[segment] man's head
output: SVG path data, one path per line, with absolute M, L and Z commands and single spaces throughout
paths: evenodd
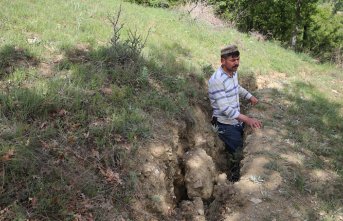
M 222 66 L 225 70 L 232 74 L 234 72 L 236 72 L 239 66 L 239 59 L 240 53 L 238 50 L 237 46 L 233 45 L 229 45 L 221 50 L 221 60 Z

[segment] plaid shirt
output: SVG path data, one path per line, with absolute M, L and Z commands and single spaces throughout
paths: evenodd
M 213 108 L 213 116 L 217 117 L 219 123 L 234 125 L 240 123 L 236 118 L 239 116 L 240 112 L 239 95 L 246 99 L 250 99 L 252 96 L 248 91 L 239 85 L 238 80 L 237 72 L 234 73 L 232 77 L 228 76 L 221 67 L 211 76 L 208 83 L 209 85 L 209 96 L 212 108 Z

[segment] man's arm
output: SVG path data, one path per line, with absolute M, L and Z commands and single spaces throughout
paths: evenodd
M 246 90 L 246 89 L 239 85 L 239 92 L 240 96 L 247 100 L 249 100 L 252 105 L 256 105 L 258 103 L 258 99 Z
M 249 117 L 243 114 L 239 114 L 239 115 L 236 119 L 247 124 L 248 125 L 252 128 L 260 128 L 262 127 L 262 123 L 256 119 L 252 118 Z M 244 88 L 239 85 L 239 92 L 240 96 L 241 96 L 245 99 L 249 100 L 252 105 L 256 105 L 258 103 L 258 99 L 250 93 Z
M 238 85 L 238 87 L 239 95 L 243 98 L 247 100 L 249 100 L 252 96 L 252 94 L 250 93 L 244 88 L 240 85 Z

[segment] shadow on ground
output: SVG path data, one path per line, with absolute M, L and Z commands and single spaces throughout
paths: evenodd
M 303 153 L 306 156 L 304 160 L 304 165 L 298 177 L 294 181 L 299 190 L 311 194 L 315 194 L 331 209 L 338 210 L 343 200 L 340 193 L 343 189 L 343 150 L 342 146 L 343 140 L 343 118 L 341 115 L 342 105 L 338 103 L 328 100 L 325 94 L 323 94 L 312 85 L 304 82 L 295 82 L 284 96 L 292 103 L 287 111 L 294 118 L 289 120 L 287 124 L 290 131 L 289 137 L 297 142 L 298 151 Z M 309 170 L 313 172 L 308 174 Z
M 12 73 L 18 68 L 24 68 L 37 66 L 39 62 L 39 60 L 31 53 L 26 49 L 21 48 L 13 46 L 14 45 L 4 45 L 0 50 L 0 78 L 1 80 L 7 76 L 8 75 Z

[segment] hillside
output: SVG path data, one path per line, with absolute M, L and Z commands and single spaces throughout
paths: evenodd
M 113 25 L 120 7 L 120 1 L 103 0 L 98 2 L 88 0 L 80 1 L 15 1 L 3 0 L 0 6 L 0 199 L 0 220 L 343 220 L 343 86 L 343 71 L 330 64 L 321 64 L 304 54 L 298 54 L 279 46 L 277 42 L 266 42 L 224 26 L 214 26 L 203 21 L 198 21 L 179 11 L 147 8 L 123 2 L 117 27 Z M 240 82 L 260 99 L 260 104 L 253 108 L 243 103 L 243 111 L 263 121 L 264 128 L 256 131 L 247 130 L 245 154 L 240 181 L 233 183 L 227 181 L 224 174 L 230 167 L 221 142 L 211 130 L 209 124 L 211 112 L 207 94 L 207 80 L 219 63 L 219 49 L 230 43 L 236 43 L 241 50 Z M 190 172 L 198 162 L 200 169 Z M 196 187 L 193 197 L 189 186 Z M 198 156 L 194 164 L 190 164 L 193 156 Z M 147 35 L 145 47 L 140 50 Z M 200 188 L 202 197 L 196 197 Z M 114 36 L 113 29 L 120 32 Z M 124 27 L 119 31 L 120 23 Z

